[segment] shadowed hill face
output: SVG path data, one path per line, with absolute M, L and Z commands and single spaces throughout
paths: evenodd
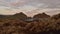
M 60 12 L 59 14 L 52 16 L 52 18 L 57 19 L 59 19 L 60 17 Z
M 0 15 L 0 20 L 4 19 L 8 16 L 3 15 Z
M 40 18 L 46 18 L 50 17 L 50 16 L 44 13 L 35 15 L 36 16 L 30 17 L 29 17 L 22 12 L 21 12 L 19 13 L 18 13 L 14 15 L 12 15 L 8 17 L 6 16 L 6 18 L 11 19 L 20 19 L 21 20 L 30 22 L 31 21 L 38 20 Z M 4 18 L 5 16 L 0 16 Z
M 44 13 L 40 14 L 38 14 L 33 17 L 34 18 L 46 18 L 50 17 L 50 16 Z
M 14 15 L 18 16 L 20 15 L 21 17 L 23 15 L 27 17 L 23 12 L 21 12 Z
M 12 15 L 0 15 L 0 19 L 3 19 L 11 16 Z
M 23 13 L 22 12 L 18 13 L 12 16 L 15 18 L 20 19 L 24 19 L 28 17 Z
M 0 18 L 7 17 L 4 15 L 0 15 Z

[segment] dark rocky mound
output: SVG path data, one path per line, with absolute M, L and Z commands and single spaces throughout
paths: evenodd
M 18 13 L 14 15 L 10 16 L 13 17 L 14 19 L 18 19 L 23 20 L 27 18 L 27 17 L 24 13 L 20 12 L 21 13 Z
M 60 13 L 56 15 L 51 16 L 53 17 L 52 18 L 56 19 L 60 19 Z
M 50 16 L 44 13 L 40 14 L 38 14 L 33 16 L 33 18 L 49 18 Z

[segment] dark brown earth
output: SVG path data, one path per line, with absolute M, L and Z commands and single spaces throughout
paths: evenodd
M 60 34 L 60 14 L 55 15 L 51 16 L 48 15 L 44 13 L 35 15 L 34 17 L 27 17 L 24 13 L 20 12 L 22 13 L 14 14 L 16 15 L 6 16 L 4 16 L 6 17 L 2 16 L 3 18 L 2 19 L 0 15 L 0 34 Z

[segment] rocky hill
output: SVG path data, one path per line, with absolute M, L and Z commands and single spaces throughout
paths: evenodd
M 35 15 L 34 16 L 33 18 L 49 18 L 50 16 L 44 13 Z
M 60 18 L 59 14 L 55 15 L 51 17 L 48 15 L 44 13 L 35 15 L 34 17 L 29 17 L 27 16 L 23 13 L 17 13 L 19 14 L 11 15 L 11 16 L 4 18 L 6 19 L 1 18 L 0 21 L 0 34 L 60 34 L 60 19 L 59 16 Z M 42 18 L 40 21 L 39 19 L 35 20 L 35 18 Z M 56 20 L 55 17 L 59 18 Z M 46 20 L 47 19 L 42 19 L 45 18 L 49 18 Z

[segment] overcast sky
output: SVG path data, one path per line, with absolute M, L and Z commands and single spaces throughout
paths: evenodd
M 0 0 L 0 15 L 1 13 L 5 14 L 3 13 L 8 14 L 6 13 L 10 14 L 10 12 L 13 13 L 20 12 L 21 10 L 24 11 L 31 11 L 36 9 L 47 8 L 60 8 L 60 0 Z M 14 11 L 14 9 L 15 9 L 15 10 Z
M 51 8 L 60 8 L 60 0 L 0 0 L 0 6 L 13 7 L 14 8 L 21 7 L 26 5 L 27 6 L 31 6 L 44 8 L 46 7 Z

